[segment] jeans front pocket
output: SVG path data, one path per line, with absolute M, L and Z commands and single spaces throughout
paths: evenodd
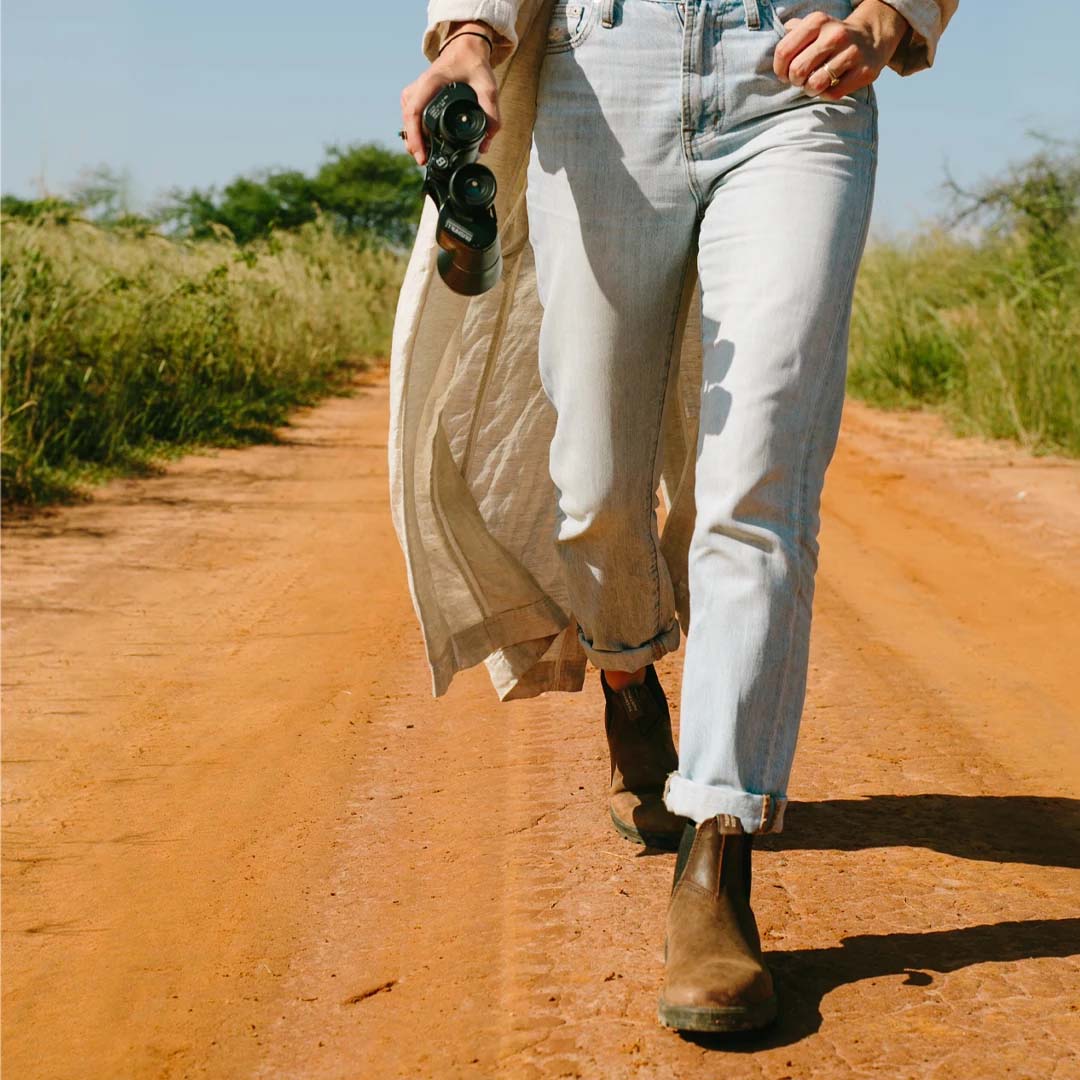
M 768 27 L 779 40 L 785 33 L 780 16 L 772 0 L 756 0 L 762 25 Z
M 803 18 L 812 13 L 819 11 L 832 18 L 844 20 L 853 12 L 854 4 L 849 0 L 757 0 L 762 12 L 762 19 L 769 24 L 778 37 L 785 36 L 784 23 L 793 19 Z
M 577 48 L 588 36 L 595 21 L 597 5 L 596 0 L 573 0 L 573 2 L 555 4 L 549 25 L 545 53 L 551 53 L 567 51 Z
M 784 22 L 805 17 L 814 11 L 820 11 L 832 18 L 842 20 L 847 18 L 854 6 L 850 0 L 756 0 L 761 12 L 762 26 L 769 26 L 779 41 L 785 36 Z M 845 96 L 864 104 L 872 104 L 872 84 L 849 93 Z M 805 91 L 806 98 L 813 100 L 816 96 Z

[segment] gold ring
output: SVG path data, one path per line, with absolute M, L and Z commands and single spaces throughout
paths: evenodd
M 835 86 L 839 83 L 840 79 L 830 66 L 828 62 L 825 62 L 822 66 L 828 73 L 830 77 L 830 88 Z

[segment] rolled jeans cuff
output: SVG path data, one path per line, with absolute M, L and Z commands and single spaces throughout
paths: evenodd
M 757 834 L 782 832 L 784 812 L 787 802 L 787 797 L 769 794 L 756 794 L 726 787 L 707 785 L 685 779 L 673 771 L 666 779 L 663 798 L 665 807 L 674 814 L 688 818 L 698 825 L 720 813 L 739 817 L 745 832 Z
M 582 628 L 578 624 L 578 636 L 580 643 L 588 658 L 599 669 L 635 672 L 658 660 L 667 653 L 676 651 L 680 642 L 680 628 L 677 620 L 673 620 L 671 626 L 653 638 L 641 645 L 626 649 L 610 650 L 597 649 L 585 638 Z

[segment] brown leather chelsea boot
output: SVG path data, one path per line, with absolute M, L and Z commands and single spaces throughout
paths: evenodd
M 611 766 L 609 802 L 611 820 L 620 835 L 635 842 L 667 850 L 676 850 L 687 820 L 670 812 L 663 803 L 663 793 L 667 775 L 679 767 L 667 702 L 654 667 L 649 664 L 643 684 L 629 685 L 617 691 L 610 688 L 601 670 L 601 681 L 605 697 L 605 723 Z
M 777 1016 L 777 1002 L 772 979 L 763 959 L 756 922 L 750 904 L 752 834 L 746 834 L 737 818 L 720 814 L 696 826 L 688 824 L 679 849 L 667 919 L 664 982 L 658 1009 L 659 1022 L 668 1027 L 694 1032 L 734 1032 L 764 1027 Z

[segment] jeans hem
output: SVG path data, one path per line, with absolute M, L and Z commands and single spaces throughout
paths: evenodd
M 676 651 L 679 645 L 681 631 L 677 620 L 673 620 L 671 626 L 642 645 L 626 649 L 612 650 L 602 650 L 594 648 L 585 638 L 582 628 L 578 625 L 578 635 L 580 643 L 588 658 L 599 669 L 634 672 L 658 660 L 667 653 Z
M 664 790 L 664 806 L 674 814 L 691 819 L 697 825 L 719 814 L 725 814 L 738 817 L 747 833 L 761 834 L 782 832 L 786 796 L 750 793 L 727 787 L 702 784 L 685 778 L 674 772 L 668 775 Z

